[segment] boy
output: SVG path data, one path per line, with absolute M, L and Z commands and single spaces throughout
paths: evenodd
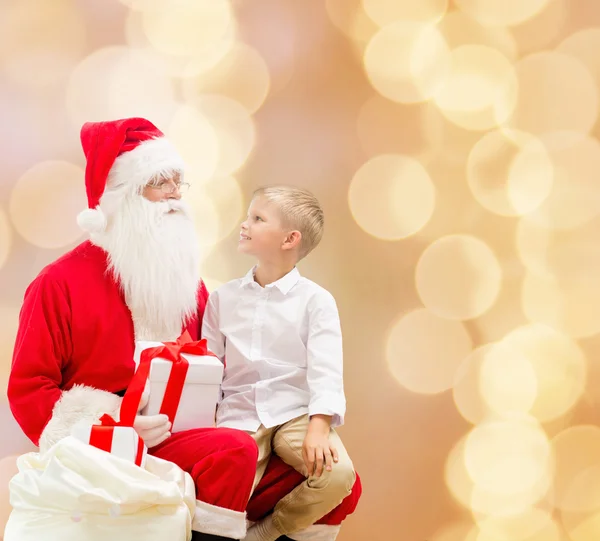
M 277 504 L 273 514 L 249 528 L 245 541 L 273 541 L 282 536 L 305 529 L 338 505 L 350 492 L 355 479 L 353 465 L 334 427 L 342 424 L 345 410 L 342 374 L 342 340 L 338 311 L 332 295 L 313 282 L 300 276 L 296 264 L 318 245 L 323 233 L 323 212 L 316 198 L 307 190 L 286 186 L 260 188 L 255 192 L 246 219 L 241 226 L 239 250 L 256 258 L 257 264 L 244 278 L 230 281 L 210 295 L 203 321 L 202 336 L 208 340 L 208 347 L 227 365 L 222 385 L 223 397 L 217 412 L 217 426 L 241 429 L 253 435 L 259 449 L 255 488 L 263 473 L 272 451 L 308 479 Z

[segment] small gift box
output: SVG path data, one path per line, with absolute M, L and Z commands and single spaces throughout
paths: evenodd
M 144 341 L 136 341 L 135 359 L 140 375 L 145 372 L 143 365 L 150 364 L 148 369 L 150 384 L 150 392 L 147 404 L 141 412 L 142 415 L 167 414 L 172 424 L 171 433 L 197 428 L 214 427 L 215 411 L 219 399 L 224 367 L 217 357 L 207 349 L 206 340 L 193 342 L 187 333 L 176 342 L 165 343 Z
M 147 453 L 147 449 L 143 441 L 132 426 L 122 426 L 111 417 L 105 414 L 100 420 L 100 425 L 75 425 L 72 431 L 72 436 L 83 442 L 134 463 L 139 466 L 144 467 Z

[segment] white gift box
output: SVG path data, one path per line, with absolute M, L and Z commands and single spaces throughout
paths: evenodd
M 224 366 L 216 356 L 206 355 L 201 356 L 183 353 L 182 357 L 187 360 L 189 364 L 183 389 L 171 432 L 174 433 L 196 428 L 214 427 L 215 413 L 220 395 Z M 159 414 L 168 380 L 172 369 L 173 363 L 167 360 L 156 358 L 151 361 L 150 376 L 150 392 L 148 402 L 141 412 L 142 415 L 154 415 Z M 140 361 L 141 352 L 146 349 L 161 346 L 161 342 L 145 341 L 136 341 L 134 357 L 137 366 Z
M 101 449 L 121 458 L 129 461 L 143 468 L 146 462 L 147 448 L 133 427 L 107 426 L 83 424 L 75 424 L 71 431 L 71 435 L 77 439 L 85 443 Z M 108 442 L 109 446 L 105 448 L 95 443 L 92 435 L 96 435 L 96 441 Z M 142 446 L 141 457 L 139 453 L 139 446 Z

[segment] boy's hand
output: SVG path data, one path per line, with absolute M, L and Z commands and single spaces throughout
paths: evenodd
M 308 430 L 303 445 L 302 454 L 308 471 L 308 475 L 319 477 L 322 475 L 324 465 L 326 471 L 331 471 L 333 462 L 338 462 L 338 454 L 336 448 L 329 442 L 330 423 L 331 417 L 327 416 L 313 416 L 310 421 Z

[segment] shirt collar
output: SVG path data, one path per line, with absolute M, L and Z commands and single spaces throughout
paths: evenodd
M 301 276 L 297 268 L 295 266 L 291 271 L 275 282 L 266 286 L 268 288 L 277 287 L 285 296 L 299 280 Z M 239 286 L 242 287 L 255 282 L 254 277 L 256 266 L 254 266 L 242 279 Z

